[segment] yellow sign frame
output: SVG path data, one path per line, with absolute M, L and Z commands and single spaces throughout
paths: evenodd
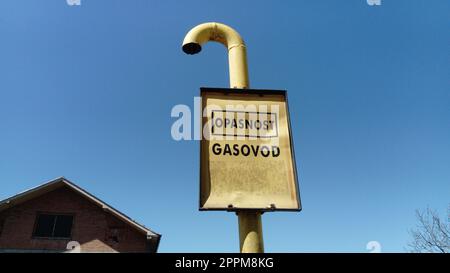
M 301 211 L 301 204 L 295 157 L 287 98 L 287 92 L 283 90 L 266 90 L 227 88 L 209 88 L 201 87 L 202 102 L 201 106 L 202 112 L 201 122 L 202 138 L 200 145 L 200 190 L 199 211 L 214 210 L 239 211 L 246 210 L 269 211 Z M 278 119 L 276 123 L 276 132 L 269 132 L 267 138 L 231 140 L 224 139 L 218 140 L 214 138 L 211 123 L 214 116 L 211 111 L 204 109 L 214 104 L 219 106 L 230 105 L 246 105 L 247 101 L 260 107 L 262 104 L 272 106 L 277 104 L 280 110 Z M 227 143 L 236 148 L 233 153 L 224 154 L 222 149 L 211 150 L 213 145 L 219 146 L 223 144 L 225 148 Z M 258 151 L 249 157 L 243 153 L 239 154 L 239 144 L 242 150 Z M 280 145 L 277 152 L 276 146 L 267 144 L 277 140 Z M 263 153 L 266 147 L 272 148 L 271 153 Z M 205 132 L 209 132 L 211 139 L 205 138 Z M 260 175 L 250 175 L 252 171 L 260 173 Z M 220 150 L 220 154 L 216 153 Z

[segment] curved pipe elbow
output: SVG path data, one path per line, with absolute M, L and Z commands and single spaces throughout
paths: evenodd
M 212 22 L 210 23 L 204 23 L 195 27 L 188 32 L 184 39 L 182 49 L 187 54 L 196 54 L 200 52 L 202 48 L 202 45 L 210 41 L 213 41 L 221 43 L 227 47 L 228 51 L 230 86 L 232 88 L 248 88 L 249 84 L 247 63 L 246 48 L 243 40 L 236 30 L 226 25 Z
M 209 41 L 213 41 L 221 43 L 228 48 L 228 51 L 234 47 L 239 46 L 245 47 L 244 41 L 238 33 L 232 28 L 226 25 L 220 23 L 210 22 L 208 23 L 204 23 L 197 26 L 190 30 L 186 35 L 183 41 L 182 50 L 187 54 L 196 54 L 200 52 L 203 44 L 207 43 Z

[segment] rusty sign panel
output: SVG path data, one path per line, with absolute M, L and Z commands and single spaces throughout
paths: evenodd
M 229 210 L 252 209 L 267 211 L 280 210 L 301 210 L 294 153 L 287 101 L 286 91 L 216 88 L 201 88 L 202 106 L 202 138 L 200 148 L 201 158 L 200 177 L 200 210 Z

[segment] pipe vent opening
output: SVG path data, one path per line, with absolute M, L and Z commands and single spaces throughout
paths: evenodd
M 182 46 L 182 50 L 187 54 L 191 55 L 199 53 L 201 50 L 201 45 L 197 43 L 187 43 Z

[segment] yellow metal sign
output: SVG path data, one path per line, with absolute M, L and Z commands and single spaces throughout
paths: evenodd
M 201 88 L 202 106 L 202 123 L 203 137 L 201 141 L 200 196 L 200 210 L 231 210 L 254 209 L 267 211 L 278 210 L 301 210 L 299 193 L 287 102 L 286 91 L 214 88 Z

